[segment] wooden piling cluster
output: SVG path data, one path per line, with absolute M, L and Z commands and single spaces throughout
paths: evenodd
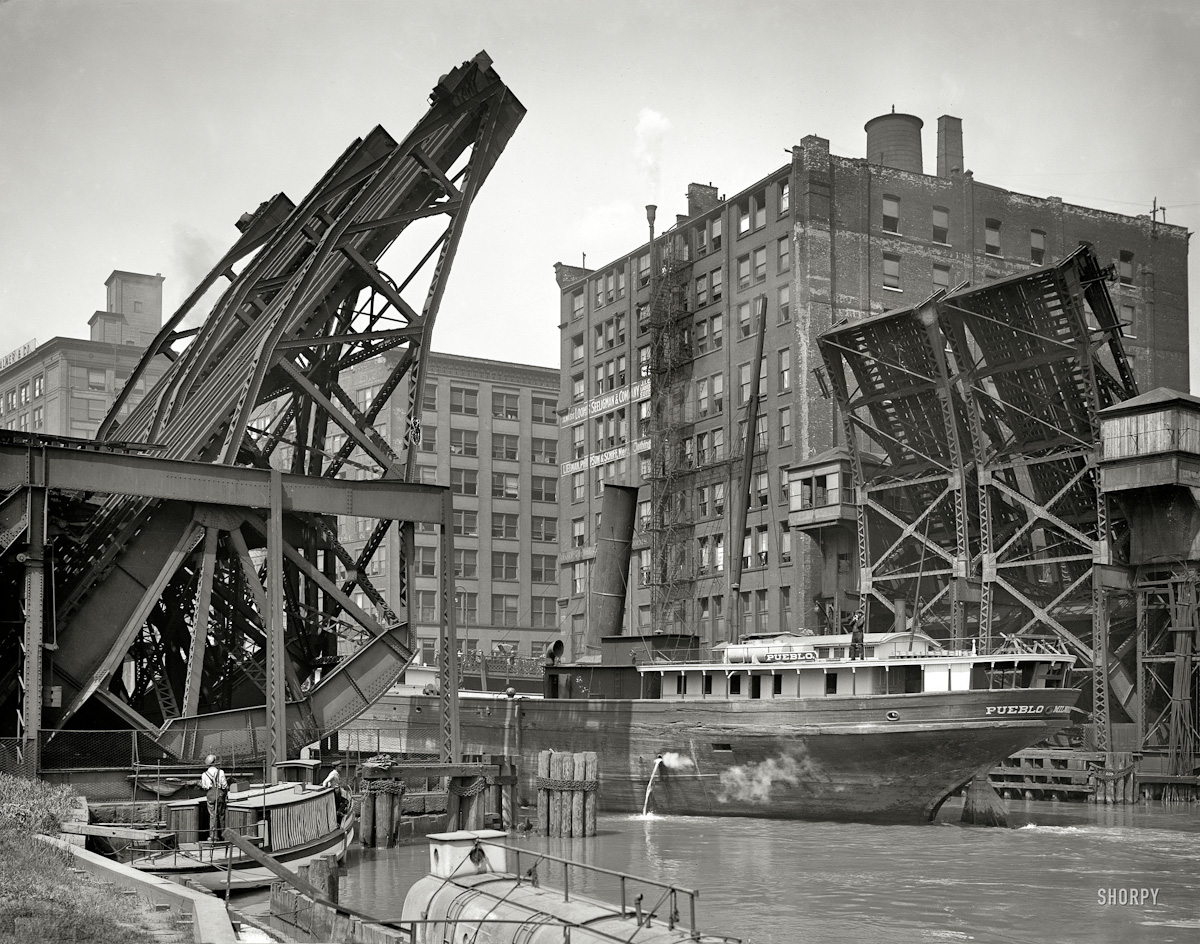
M 389 847 L 429 832 L 464 829 L 514 828 L 517 805 L 517 771 L 515 763 L 507 757 L 488 756 L 485 763 L 443 764 L 397 764 L 374 771 L 365 777 L 360 798 L 360 841 L 365 846 Z M 431 782 L 447 784 L 439 791 L 429 789 Z M 415 780 L 415 791 L 407 785 Z
M 316 888 L 323 898 L 336 904 L 339 900 L 339 866 L 337 854 L 328 854 L 311 860 L 308 864 L 299 866 L 296 870 L 297 874 Z
M 1134 755 L 1130 752 L 1109 752 L 1106 756 L 1104 767 L 1093 770 L 1095 788 L 1091 799 L 1096 803 L 1117 804 L 1135 803 L 1139 799 Z
M 537 792 L 537 832 L 545 836 L 566 838 L 592 836 L 596 834 L 596 814 L 598 795 L 598 758 L 596 752 L 583 752 L 569 753 L 546 750 L 539 753 L 536 784 Z
M 402 807 L 405 785 L 404 780 L 366 780 L 363 785 L 363 791 L 360 798 L 360 841 L 363 846 L 377 846 L 389 848 L 395 844 L 396 828 L 402 818 Z

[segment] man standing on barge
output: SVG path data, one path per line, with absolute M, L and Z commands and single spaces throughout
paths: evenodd
M 200 778 L 201 787 L 205 792 L 209 817 L 210 840 L 214 842 L 220 841 L 224 825 L 226 802 L 229 788 L 226 774 L 217 764 L 217 757 L 211 754 L 206 757 L 205 762 L 208 766 Z

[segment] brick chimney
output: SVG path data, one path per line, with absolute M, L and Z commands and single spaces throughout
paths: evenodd
M 690 219 L 717 207 L 720 202 L 717 188 L 710 184 L 689 183 L 687 190 L 687 215 Z
M 943 114 L 938 120 L 937 176 L 947 178 L 964 171 L 962 128 L 962 119 Z

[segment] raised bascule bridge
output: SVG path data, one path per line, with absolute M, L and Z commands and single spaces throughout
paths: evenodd
M 1200 402 L 1181 395 L 1135 398 L 1138 392 L 1121 343 L 1121 327 L 1105 284 L 1111 275 L 1085 245 L 1057 263 L 991 283 L 936 292 L 918 305 L 835 326 L 818 339 L 844 430 L 844 444 L 813 461 L 817 474 L 832 468 L 844 507 L 805 530 L 830 546 L 836 529 L 857 544 L 857 571 L 840 590 L 873 629 L 918 625 L 959 647 L 997 653 L 1053 645 L 1073 653 L 1096 750 L 1138 752 L 1155 758 L 1158 772 L 1192 775 L 1195 766 L 1197 673 L 1192 653 L 1197 627 L 1197 516 L 1186 476 L 1200 458 Z M 828 481 L 799 469 L 801 480 Z
M 439 536 L 443 672 L 451 672 L 456 655 L 450 585 L 451 507 L 447 489 L 412 483 L 425 361 L 449 272 L 473 201 L 525 112 L 482 52 L 439 79 L 423 119 L 400 141 L 379 127 L 350 145 L 298 204 L 279 193 L 237 221 L 240 237 L 169 319 L 146 352 L 91 443 L 0 433 L 0 600 L 4 767 L 37 771 L 39 751 L 65 729 L 133 728 L 149 755 L 169 761 L 217 753 L 273 763 L 343 727 L 396 682 L 412 657 L 406 578 L 414 523 L 430 524 Z M 388 366 L 386 378 L 369 399 L 353 398 L 338 381 L 342 372 L 375 357 Z M 372 579 L 372 564 L 391 528 L 401 553 L 387 556 L 392 594 Z M 443 680 L 442 747 L 449 760 L 456 721 L 455 689 Z M 170 363 L 161 378 L 136 405 L 126 401 L 156 358 Z M 386 406 L 395 427 L 398 402 L 405 434 L 390 441 L 376 430 Z M 351 552 L 340 537 L 350 517 L 367 538 Z M 206 316 L 196 307 L 214 286 L 225 285 Z M 383 254 L 403 265 L 393 277 L 384 270 Z

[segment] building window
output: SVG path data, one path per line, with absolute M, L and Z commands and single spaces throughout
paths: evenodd
M 783 324 L 790 321 L 790 285 L 783 285 L 778 290 L 777 306 L 778 308 L 778 323 Z
M 779 367 L 778 379 L 780 392 L 786 391 L 791 388 L 791 352 L 789 347 L 778 351 Z
M 450 433 L 450 451 L 452 456 L 478 456 L 478 436 L 477 431 L 452 429 Z
M 791 535 L 789 522 L 785 520 L 781 522 L 780 529 L 780 554 L 781 562 L 790 562 L 792 555 Z
M 638 257 L 638 284 L 640 288 L 649 285 L 651 278 L 651 260 L 650 253 L 648 252 Z
M 33 388 L 33 398 L 36 399 L 44 395 L 44 376 L 37 376 L 32 380 Z
M 777 251 L 778 271 L 782 273 L 790 268 L 791 264 L 791 259 L 790 248 L 791 244 L 789 235 L 780 238 L 777 243 Z
M 638 348 L 638 377 L 642 379 L 650 377 L 651 368 L 651 347 L 649 345 Z
M 712 220 L 711 227 L 711 249 L 715 251 L 720 249 L 722 245 L 723 223 L 721 218 L 717 217 Z
M 581 594 L 585 592 L 587 574 L 585 561 L 580 561 L 572 564 L 572 594 Z
M 1046 234 L 1042 231 L 1034 229 L 1030 231 L 1030 259 L 1033 264 L 1040 265 L 1044 264 L 1045 252 L 1045 238 Z
M 88 389 L 93 390 L 102 391 L 106 389 L 106 377 L 104 369 L 89 368 L 87 372 L 87 383 Z
M 933 284 L 935 288 L 949 289 L 950 285 L 950 266 L 941 264 L 934 263 L 932 269 Z
M 30 386 L 28 382 L 20 384 L 19 391 L 19 405 L 24 406 L 28 404 L 30 400 Z
M 765 280 L 767 272 L 766 251 L 766 246 L 757 248 L 753 252 L 753 273 L 755 282 L 760 282 Z
M 556 601 L 555 597 L 535 596 L 532 600 L 531 616 L 530 621 L 533 628 L 554 628 L 556 624 Z
M 516 460 L 518 456 L 518 436 L 510 434 L 502 434 L 492 433 L 492 459 Z
M 532 461 L 540 463 L 544 463 L 553 464 L 557 463 L 557 440 L 547 438 L 533 437 L 533 448 Z
M 1136 309 L 1135 305 L 1127 303 L 1121 303 L 1121 319 L 1123 336 L 1129 338 L 1136 338 Z
M 558 540 L 557 533 L 557 518 L 553 517 L 539 516 L 533 516 L 531 521 L 532 539 L 538 541 L 550 541 L 555 542 Z
M 421 438 L 419 448 L 420 452 L 435 453 L 437 448 L 436 444 L 437 440 L 437 428 L 433 426 L 423 426 L 421 430 Z
M 1001 255 L 1000 237 L 1001 223 L 995 219 L 987 218 L 985 222 L 985 253 L 991 255 Z
M 437 570 L 437 549 L 433 547 L 417 546 L 414 550 L 414 570 L 417 576 L 435 577 Z
M 886 232 L 899 234 L 900 198 L 890 195 L 884 195 L 882 199 L 882 229 Z
M 493 513 L 492 518 L 492 538 L 515 539 L 518 535 L 518 515 L 506 513 Z
M 453 534 L 457 536 L 478 536 L 478 513 L 474 511 L 456 510 L 453 513 Z
M 457 387 L 451 386 L 450 391 L 450 410 L 451 414 L 472 415 L 478 415 L 478 389 Z
M 948 244 L 949 212 L 947 208 L 934 206 L 932 210 L 932 242 L 943 244 Z
M 711 346 L 713 350 L 719 350 L 723 345 L 723 315 L 717 314 L 711 320 L 711 327 L 710 336 Z
M 437 622 L 437 592 L 433 590 L 415 590 L 416 617 L 419 622 L 428 623 Z
M 514 552 L 501 552 L 493 551 L 491 556 L 492 560 L 491 576 L 495 580 L 516 580 L 518 576 L 518 554 Z
M 754 222 L 753 226 L 756 230 L 764 226 L 766 222 L 766 190 L 755 195 L 753 199 L 754 215 Z
M 418 466 L 418 475 L 420 483 L 433 485 L 437 484 L 437 469 L 433 466 Z
M 751 210 L 749 197 L 743 202 L 737 205 L 737 234 L 740 238 L 751 230 Z
M 626 290 L 626 274 L 623 268 L 617 272 L 616 277 L 617 284 L 616 287 L 616 298 L 620 299 L 624 298 Z
M 1122 250 L 1119 256 L 1118 269 L 1119 283 L 1123 285 L 1129 285 L 1133 284 L 1134 269 L 1134 256 L 1132 252 Z
M 759 507 L 769 505 L 769 474 L 765 471 L 754 474 L 754 504 Z
M 531 579 L 535 582 L 542 582 L 547 583 L 556 581 L 557 559 L 555 555 L 533 554 L 531 558 Z
M 473 549 L 454 549 L 454 577 L 459 578 L 474 578 L 478 576 L 477 558 L 478 552 Z
M 738 367 L 739 375 L 739 395 L 738 406 L 746 404 L 750 398 L 751 380 L 751 368 L 749 364 L 743 364 Z
M 491 494 L 492 498 L 500 498 L 515 499 L 519 497 L 519 476 L 515 473 L 493 472 Z
M 518 624 L 519 600 L 516 595 L 502 594 L 492 594 L 492 625 L 509 626 L 514 626 Z
M 537 423 L 552 424 L 557 424 L 557 399 L 534 395 L 531 403 L 532 421 Z
M 453 493 L 473 496 L 478 494 L 478 486 L 477 481 L 478 475 L 477 470 L 451 469 L 450 478 L 450 488 Z
M 517 393 L 503 392 L 492 392 L 492 413 L 494 418 L 509 419 L 518 419 L 518 402 L 519 398 Z
M 464 626 L 477 625 L 478 620 L 477 603 L 478 596 L 476 592 L 459 591 L 455 592 L 455 607 L 457 623 Z
M 422 409 L 426 411 L 436 412 L 437 408 L 437 395 L 438 389 L 435 381 L 426 381 L 423 386 Z
M 737 309 L 738 321 L 739 338 L 746 338 L 750 337 L 752 327 L 751 323 L 750 302 L 744 302 L 739 304 Z
M 883 253 L 883 287 L 891 289 L 900 290 L 900 258 L 899 254 Z
M 708 304 L 707 275 L 701 275 L 695 279 L 695 304 L 697 308 L 703 307 Z
M 582 318 L 585 308 L 585 297 L 582 289 L 573 293 L 571 297 L 572 311 L 572 320 Z
M 572 363 L 577 363 L 583 360 L 584 356 L 583 334 L 573 336 L 571 343 L 572 344 L 571 353 Z
M 779 200 L 778 198 L 779 214 L 782 215 L 787 214 L 790 210 L 790 181 L 786 179 L 781 181 L 778 186 Z
M 578 502 L 583 501 L 586 496 L 586 475 L 582 472 L 572 473 L 572 502 Z
M 709 272 L 710 278 L 711 300 L 714 303 L 719 302 L 723 296 L 723 271 L 720 267 Z
M 44 424 L 44 411 L 43 407 L 39 406 L 32 409 L 32 427 L 35 431 L 43 428 Z
M 584 378 L 582 374 L 576 374 L 572 376 L 572 398 L 573 402 L 580 402 L 585 398 L 586 390 Z
M 533 475 L 531 485 L 531 500 L 553 502 L 557 500 L 557 478 Z
M 579 548 L 584 547 L 586 543 L 586 526 L 585 519 L 581 517 L 572 519 L 572 531 L 571 546 Z
M 790 407 L 784 407 L 779 410 L 779 441 L 781 445 L 786 445 L 791 443 L 791 412 Z
M 747 288 L 751 283 L 750 254 L 745 254 L 737 259 L 736 267 L 737 275 L 737 287 L 739 290 Z

